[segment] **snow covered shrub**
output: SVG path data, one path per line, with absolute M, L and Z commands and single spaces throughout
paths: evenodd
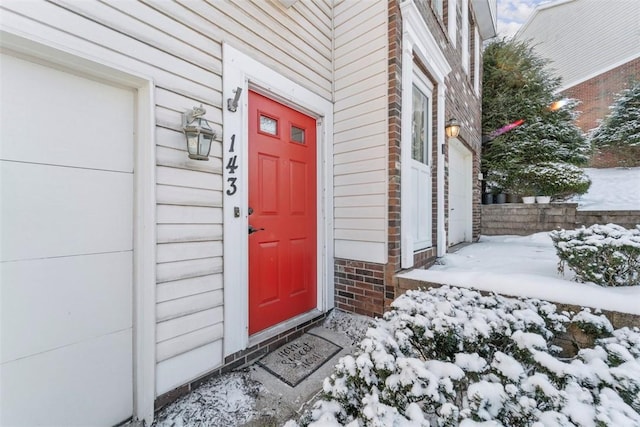
M 568 163 L 552 162 L 545 162 L 525 167 L 522 173 L 522 177 L 533 185 L 537 189 L 538 195 L 565 197 L 576 194 L 582 194 L 586 193 L 591 183 L 583 169 Z
M 590 142 L 599 147 L 606 146 L 640 146 L 640 80 L 627 90 L 623 91 L 613 105 L 609 107 L 611 112 L 590 135 Z
M 576 280 L 582 282 L 592 282 L 602 286 L 629 286 L 640 285 L 640 229 L 627 229 L 615 224 L 601 225 L 597 224 L 587 228 L 583 227 L 575 230 L 562 230 L 552 231 L 550 234 L 560 260 L 557 268 L 562 274 L 566 265 L 576 273 Z
M 640 330 L 626 328 L 615 331 L 604 317 L 582 312 L 575 317 L 582 325 L 590 323 L 607 337 L 597 339 L 595 347 L 581 350 L 575 358 L 564 360 L 556 356 L 560 349 L 552 344 L 552 338 L 572 323 L 569 314 L 557 313 L 555 305 L 540 300 L 485 296 L 476 291 L 445 286 L 427 291 L 409 291 L 394 302 L 391 310 L 370 329 L 355 355 L 341 358 L 334 374 L 324 381 L 324 396 L 299 420 L 302 426 L 324 427 L 346 425 L 353 427 L 376 426 L 476 426 L 480 424 L 495 426 L 632 426 L 640 423 Z M 286 426 L 298 425 L 291 421 Z

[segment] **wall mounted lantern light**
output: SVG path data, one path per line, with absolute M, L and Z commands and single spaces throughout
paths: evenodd
M 183 113 L 183 131 L 186 135 L 188 155 L 190 159 L 201 160 L 208 161 L 212 142 L 216 134 L 210 126 L 207 120 L 203 118 L 206 112 L 202 105 L 199 107 L 193 107 L 193 109 Z
M 450 138 L 456 138 L 459 136 L 460 130 L 460 124 L 455 118 L 451 118 L 447 123 L 445 127 L 445 132 L 447 137 Z

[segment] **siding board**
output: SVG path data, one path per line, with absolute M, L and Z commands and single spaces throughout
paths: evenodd
M 156 160 L 158 166 L 164 166 L 189 170 L 194 170 L 219 174 L 222 174 L 222 159 L 210 156 L 210 160 L 206 162 L 189 159 L 187 154 L 186 145 L 182 150 L 174 149 L 158 146 L 156 150 Z
M 160 283 L 196 277 L 205 276 L 220 273 L 222 272 L 222 257 L 208 258 L 201 259 L 158 264 L 156 266 L 157 283 Z
M 385 194 L 372 194 L 370 195 L 363 195 L 353 196 L 353 195 L 342 197 L 336 197 L 335 202 L 335 207 L 358 207 L 385 206 Z
M 159 244 L 157 248 L 157 262 L 161 263 L 191 260 L 206 258 L 221 257 L 222 255 L 222 242 L 216 241 L 214 242 L 208 241 L 206 242 L 170 243 Z
M 380 182 L 387 182 L 387 178 L 386 171 L 382 170 L 375 170 L 377 171 L 356 173 L 336 176 L 334 182 L 336 187 L 360 184 L 366 184 Z M 336 211 L 336 218 L 340 217 Z
M 221 306 L 215 308 L 206 310 L 158 323 L 156 333 L 157 342 L 161 342 L 219 323 L 223 321 L 223 311 Z
M 212 326 L 205 327 L 189 333 L 161 342 L 157 344 L 156 359 L 160 362 L 203 346 L 222 338 L 223 334 L 223 325 L 220 323 Z
M 156 178 L 158 184 L 171 185 L 185 187 L 196 189 L 213 190 L 222 191 L 222 177 L 218 174 L 196 171 L 179 169 L 168 167 L 158 166 L 156 170 Z M 157 133 L 160 133 L 160 128 Z
M 340 218 L 335 221 L 335 225 L 336 229 L 358 230 L 360 229 L 367 230 L 371 230 L 386 231 L 386 224 L 385 220 L 381 219 L 364 219 L 360 218 L 356 219 L 348 218 Z
M 157 229 L 157 243 L 169 243 L 188 242 L 203 241 L 222 240 L 223 233 L 221 224 L 158 224 Z
M 216 290 L 210 292 L 199 294 L 159 303 L 157 306 L 157 317 L 160 322 L 176 318 L 220 306 L 223 300 L 221 290 Z
M 222 207 L 222 191 L 215 191 L 199 189 L 162 185 L 158 185 L 156 188 L 157 203 L 177 205 L 199 206 Z
M 222 208 L 185 206 L 165 205 L 158 205 L 157 210 L 157 220 L 158 224 L 222 224 Z
M 377 110 L 371 110 L 370 112 L 360 115 L 352 117 L 346 117 L 346 114 L 340 122 L 334 124 L 334 131 L 337 133 L 343 132 L 355 128 L 359 128 L 367 125 L 372 121 L 382 121 L 386 118 L 387 114 L 387 108 L 382 108 Z
M 222 274 L 209 275 L 162 283 L 157 286 L 156 300 L 159 303 L 177 299 L 222 289 L 223 283 Z
M 387 187 L 385 182 L 372 182 L 363 184 L 351 185 L 336 186 L 334 190 L 334 195 L 337 197 L 346 196 L 356 194 L 385 194 Z

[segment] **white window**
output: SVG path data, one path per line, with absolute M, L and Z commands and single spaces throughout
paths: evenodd
M 480 56 L 480 37 L 479 32 L 477 26 L 474 29 L 474 88 L 476 95 L 480 96 L 480 69 L 481 65 Z
M 457 0 L 448 0 L 448 31 L 449 37 L 454 48 L 456 47 L 457 43 Z
M 443 0 L 432 0 L 431 3 L 432 3 L 432 7 L 438 17 L 439 16 L 441 19 L 443 16 Z
M 413 240 L 413 250 L 419 250 L 432 246 L 432 186 L 431 169 L 432 161 L 431 157 L 432 143 L 432 94 L 433 86 L 422 73 L 415 73 L 412 94 L 412 122 L 411 145 L 411 209 Z
M 462 39 L 462 64 L 463 68 L 468 75 L 469 71 L 469 67 L 470 55 L 469 51 L 470 45 L 469 40 L 470 36 L 469 29 L 469 13 L 468 0 L 462 0 L 462 29 L 461 33 Z

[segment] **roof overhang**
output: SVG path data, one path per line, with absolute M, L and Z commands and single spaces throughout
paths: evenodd
M 486 40 L 497 35 L 497 0 L 472 0 L 473 8 L 475 12 L 477 26 L 482 40 Z

